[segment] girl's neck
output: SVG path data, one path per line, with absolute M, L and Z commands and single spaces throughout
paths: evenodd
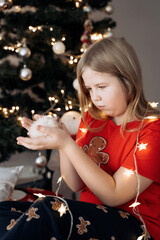
M 122 125 L 124 121 L 125 117 L 125 114 L 123 114 L 123 115 L 115 117 L 111 117 L 112 121 L 118 126 Z M 131 122 L 138 120 L 134 117 L 129 117 L 128 122 L 127 120 L 128 123 Z

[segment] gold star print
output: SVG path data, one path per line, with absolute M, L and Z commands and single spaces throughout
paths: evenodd
M 121 211 L 117 211 L 119 212 L 121 217 L 123 218 L 127 218 L 128 220 L 128 215 L 131 215 L 127 212 Z
M 103 210 L 106 214 L 108 212 L 107 209 L 108 208 L 102 205 L 99 205 L 95 207 L 98 207 L 96 208 Z
M 88 221 L 86 221 L 82 218 L 84 217 L 79 217 L 80 222 L 81 223 L 76 225 L 76 226 L 78 229 L 78 234 L 82 235 L 85 231 L 86 234 L 87 230 L 86 226 L 92 224 Z
M 26 221 L 29 221 L 33 218 L 37 219 L 40 218 L 40 215 L 37 215 L 35 212 L 39 209 L 37 208 L 31 207 L 33 208 L 31 208 L 27 211 L 29 212 L 24 215 L 28 215 L 28 219 L 27 217 Z
M 11 219 L 10 224 L 5 228 L 8 230 L 12 229 L 16 223 L 16 220 L 15 219 Z

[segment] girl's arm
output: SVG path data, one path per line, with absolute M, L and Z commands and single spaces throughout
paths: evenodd
M 71 189 L 73 191 L 78 191 L 84 187 L 84 183 L 81 179 L 76 171 L 73 166 L 69 159 L 66 155 L 62 150 L 59 150 L 60 160 L 60 166 L 61 174 L 64 180 Z M 22 125 L 28 132 L 29 135 L 29 130 L 33 122 L 31 119 L 24 117 L 22 119 Z M 70 136 L 70 135 L 66 127 L 61 122 L 61 126 L 66 133 Z M 36 120 L 42 115 L 35 114 L 37 115 L 34 115 L 35 120 Z
M 105 204 L 109 206 L 117 206 L 127 202 L 135 198 L 137 193 L 137 177 L 135 173 L 130 175 L 126 174 L 127 170 L 126 168 L 122 167 L 119 168 L 116 173 L 112 176 L 107 173 L 102 169 L 83 152 L 76 143 L 68 143 L 63 150 L 69 158 L 77 172 L 81 178 L 93 193 Z M 153 181 L 145 177 L 138 175 L 140 182 L 140 193 L 144 191 L 148 187 L 150 186 Z M 69 141 L 72 142 L 72 139 Z
M 58 149 L 63 152 L 71 164 L 70 167 L 76 169 L 73 171 L 71 171 L 73 175 L 72 180 L 73 182 L 75 178 L 76 174 L 76 171 L 80 178 L 101 201 L 105 204 L 111 206 L 117 206 L 129 201 L 130 200 L 135 198 L 137 193 L 137 178 L 135 173 L 128 177 L 125 173 L 126 169 L 122 167 L 112 176 L 107 173 L 96 164 L 74 141 L 63 129 L 57 128 L 50 128 L 39 126 L 37 130 L 44 132 L 46 136 L 44 137 L 32 138 L 34 139 L 20 137 L 17 139 L 19 144 L 24 146 L 30 149 Z M 140 192 L 144 191 L 152 182 L 152 180 L 139 175 L 140 181 Z M 68 182 L 69 176 L 69 170 L 66 178 Z M 77 181 L 75 189 L 77 191 Z M 74 187 L 74 182 L 72 183 L 72 187 Z M 63 169 L 63 171 L 65 167 L 65 163 Z M 67 167 L 65 171 L 67 172 Z M 63 160 L 65 161 L 65 157 Z
M 70 160 L 62 150 L 59 150 L 60 158 L 60 165 L 61 175 L 65 181 L 72 191 L 76 192 L 80 190 L 84 187 L 84 183 L 73 166 Z

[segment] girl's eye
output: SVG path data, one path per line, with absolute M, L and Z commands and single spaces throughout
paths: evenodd
M 99 86 L 100 89 L 102 89 L 106 87 L 107 86 Z

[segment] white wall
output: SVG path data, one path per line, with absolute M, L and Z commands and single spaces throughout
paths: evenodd
M 113 14 L 109 15 L 112 19 L 116 21 L 117 27 L 113 31 L 115 36 L 120 37 L 124 37 L 134 48 L 139 58 L 142 68 L 143 75 L 144 89 L 145 95 L 148 101 L 153 102 L 159 102 L 158 108 L 160 109 L 160 0 L 112 0 L 111 4 L 114 8 Z M 95 15 L 98 17 L 98 14 Z

